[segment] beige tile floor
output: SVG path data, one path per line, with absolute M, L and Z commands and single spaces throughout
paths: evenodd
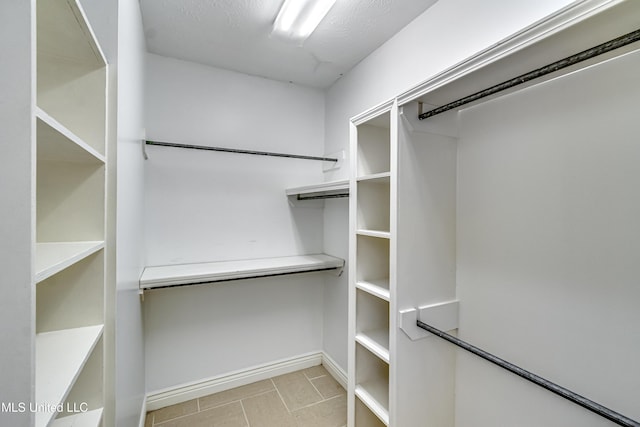
M 330 375 L 322 365 L 310 368 L 200 398 L 147 413 L 145 427 L 335 427 L 346 426 L 347 411 L 346 392 Z

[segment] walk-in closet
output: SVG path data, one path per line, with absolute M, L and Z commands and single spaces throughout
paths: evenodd
M 175 427 L 188 426 L 281 427 L 491 427 L 640 426 L 640 138 L 640 2 L 633 0 L 474 1 L 470 0 L 242 0 L 3 0 L 0 4 L 0 137 L 3 151 L 0 162 L 0 425 L 20 427 Z

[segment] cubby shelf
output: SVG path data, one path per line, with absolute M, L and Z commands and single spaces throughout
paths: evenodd
M 355 338 L 358 343 L 385 362 L 389 364 L 389 328 L 381 329 L 358 333 Z
M 359 281 L 355 283 L 357 288 L 386 301 L 390 301 L 389 278 L 383 279 L 364 281 Z
M 375 230 L 361 229 L 356 230 L 356 234 L 364 236 L 374 237 L 378 238 L 389 239 L 390 237 L 390 232 L 386 231 Z
M 105 163 L 105 157 L 51 116 L 40 108 L 36 108 L 38 152 L 38 161 L 57 161 L 87 163 Z
M 87 241 L 85 242 L 49 242 L 36 244 L 36 282 L 40 282 L 63 270 L 79 261 L 104 248 L 104 241 Z
M 388 383 L 384 381 L 369 381 L 355 386 L 355 394 L 385 425 L 389 426 L 389 413 L 387 405 L 385 404 L 389 399 L 389 390 Z
M 35 401 L 42 404 L 57 405 L 63 402 L 102 335 L 103 325 L 61 330 L 36 334 L 36 368 Z M 36 427 L 47 426 L 56 412 L 45 410 L 36 412 Z
M 385 183 L 389 183 L 390 181 L 390 172 L 384 172 L 380 173 L 373 174 L 361 176 L 360 175 L 357 179 L 358 182 L 366 181 L 370 182 Z
M 140 289 L 146 289 L 161 288 L 242 279 L 329 270 L 342 270 L 346 261 L 342 259 L 323 254 L 308 255 L 215 262 L 146 267 L 140 279 Z
M 99 427 L 102 419 L 103 408 L 93 410 L 73 415 L 55 419 L 51 425 L 51 427 Z

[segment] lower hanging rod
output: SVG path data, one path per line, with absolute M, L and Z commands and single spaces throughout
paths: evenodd
M 162 146 L 167 147 L 181 148 L 202 150 L 223 152 L 241 154 L 259 155 L 263 156 L 280 157 L 299 159 L 333 162 L 338 162 L 337 158 L 322 157 L 292 154 L 261 151 L 237 149 L 218 147 L 205 146 L 186 144 L 175 143 L 155 141 L 145 140 L 146 145 Z
M 535 384 L 564 398 L 621 426 L 630 427 L 640 427 L 640 422 L 631 419 L 578 394 L 519 367 L 498 357 L 434 327 L 418 320 L 417 326 L 461 348 Z
M 313 196 L 309 196 L 297 195 L 297 196 L 296 200 L 300 201 L 311 200 L 325 199 L 338 198 L 344 198 L 349 197 L 349 193 L 341 193 L 337 194 L 332 194 Z
M 419 119 L 422 120 L 450 110 L 511 88 L 546 75 L 614 50 L 640 40 L 640 29 L 639 29 L 619 37 L 573 55 L 526 73 L 483 90 L 418 115 Z

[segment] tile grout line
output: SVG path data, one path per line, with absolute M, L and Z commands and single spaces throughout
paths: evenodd
M 221 407 L 232 403 L 239 402 L 242 400 L 259 396 L 275 391 L 275 386 L 274 389 L 268 390 L 253 394 L 249 395 L 223 403 L 214 405 L 200 410 L 200 412 L 202 412 Z
M 307 380 L 316 392 L 317 392 L 321 399 L 321 402 L 323 401 L 326 400 L 324 395 L 320 392 L 313 382 L 309 379 L 307 379 Z M 316 402 L 316 403 L 320 403 L 320 402 Z M 320 378 L 319 376 L 318 378 Z
M 289 409 L 280 392 L 272 378 L 270 379 L 275 388 L 278 395 L 286 409 L 289 414 L 293 413 Z
M 305 376 L 308 380 L 312 380 L 324 377 L 328 376 L 325 374 L 320 375 L 313 377 L 309 377 L 305 372 Z
M 312 403 L 308 405 L 298 408 L 290 413 L 294 414 L 293 413 L 303 409 L 306 409 L 319 404 L 324 403 L 337 398 L 342 397 L 342 394 L 341 394 L 316 402 Z
M 247 427 L 251 427 L 249 422 L 248 417 L 245 410 L 242 400 L 240 400 L 240 403 L 246 423 L 247 423 Z

